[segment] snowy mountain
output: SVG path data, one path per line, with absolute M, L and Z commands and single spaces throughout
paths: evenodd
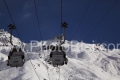
M 62 46 L 65 46 L 65 48 L 68 60 L 68 64 L 60 67 L 54 67 L 46 62 L 46 60 L 49 56 L 50 52 L 49 50 L 42 50 L 42 48 L 40 46 L 44 45 L 51 45 L 49 44 L 56 45 L 57 43 L 57 41 L 53 40 L 47 40 L 42 42 L 38 42 L 39 44 L 39 46 L 35 47 L 33 48 L 32 52 L 30 52 L 31 46 L 32 45 L 28 43 L 24 43 L 25 47 L 23 47 L 23 49 L 25 53 L 25 59 L 26 59 L 25 63 L 23 67 L 19 67 L 15 68 L 16 67 L 10 67 L 6 65 L 6 61 L 8 58 L 9 50 L 10 52 L 11 48 L 10 46 L 4 46 L 6 45 L 10 45 L 9 42 L 9 38 L 10 34 L 9 33 L 4 31 L 6 33 L 4 34 L 0 34 L 0 46 L 1 44 L 0 53 L 0 80 L 42 80 L 120 80 L 120 50 L 115 49 L 113 50 L 108 50 L 102 45 L 93 44 L 83 43 L 85 42 L 67 41 L 66 39 L 66 43 Z M 13 44 L 20 46 L 21 43 L 19 39 L 13 36 Z

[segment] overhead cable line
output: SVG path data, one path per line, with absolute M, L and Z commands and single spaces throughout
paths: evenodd
M 5 0 L 4 1 L 8 11 L 13 24 L 14 25 L 16 24 L 14 22 L 11 14 L 7 4 Z M 32 63 L 28 54 L 27 54 L 30 61 L 35 72 L 39 80 L 40 80 L 40 79 L 37 73 L 34 68 Z M 16 31 L 20 39 L 21 40 L 19 33 L 18 32 L 16 27 Z M 23 45 L 23 42 L 21 41 L 22 43 Z
M 26 51 L 29 61 L 30 59 L 30 62 L 34 70 L 34 71 L 38 78 L 40 80 L 39 76 L 38 76 L 37 72 L 34 68 L 34 66 L 27 52 Z
M 84 14 L 81 20 L 79 25 L 76 30 L 74 35 L 73 36 L 73 40 L 76 36 L 77 32 L 78 32 L 82 22 L 84 18 L 89 7 L 90 6 L 91 0 L 90 1 L 90 2 L 89 2 Z
M 62 0 L 59 1 L 61 1 L 60 6 L 60 17 L 61 17 L 60 21 L 61 19 L 60 24 L 60 36 L 62 32 L 62 25 L 61 27 L 62 21 Z
M 87 39 L 89 35 L 97 28 L 100 23 L 101 21 L 102 23 L 102 21 L 110 11 L 115 5 L 116 4 L 118 0 L 116 0 L 116 1 L 112 6 L 102 18 L 98 23 L 90 32 L 84 39 L 85 41 L 86 37 Z
M 4 2 L 7 8 L 9 14 L 13 24 L 14 26 L 15 24 L 11 14 L 7 4 L 6 1 L 7 0 L 4 0 Z M 21 42 L 22 44 L 23 45 L 22 41 L 21 40 L 21 38 L 17 29 L 18 28 L 15 29 Z
M 39 30 L 41 41 L 42 39 L 41 28 L 39 22 L 38 13 L 35 0 L 34 0 L 34 4 L 36 13 L 37 21 Z
M 98 0 L 92 13 L 88 21 L 85 26 L 85 28 L 84 26 L 80 36 L 78 37 L 82 38 L 82 35 L 86 28 L 87 28 L 88 24 L 90 21 L 90 20 L 92 17 L 94 13 L 97 8 L 97 6 L 99 2 L 99 0 Z
M 35 0 L 34 0 L 34 4 L 36 13 L 37 20 L 39 29 L 41 41 L 43 40 L 42 37 L 41 31 L 40 27 L 41 29 L 39 22 L 38 13 Z M 49 80 L 50 80 L 49 74 L 48 71 L 48 67 L 47 70 Z M 45 53 L 43 51 L 44 55 L 44 60 L 45 58 Z M 46 65 L 47 67 L 47 63 L 45 61 Z M 43 48 L 43 44 L 42 42 L 42 46 Z
M 41 41 L 43 40 L 42 37 L 41 31 L 40 27 L 41 29 L 39 22 L 38 13 L 35 0 L 34 0 L 34 4 L 36 13 L 37 21 L 39 29 L 39 30 Z M 45 52 L 44 54 L 44 59 L 45 57 Z M 43 47 L 43 42 L 42 45 Z

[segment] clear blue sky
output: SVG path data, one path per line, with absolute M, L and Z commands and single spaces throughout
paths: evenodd
M 80 24 L 80 28 L 78 30 L 76 37 L 73 39 L 75 40 L 87 42 L 91 43 L 94 39 L 96 43 L 97 42 L 103 43 L 101 42 L 110 43 L 120 43 L 120 36 L 119 38 L 120 30 L 120 0 L 118 0 L 118 1 L 114 7 L 111 10 L 100 23 L 94 31 L 84 40 L 83 38 L 87 36 L 89 33 L 98 23 L 107 12 L 110 8 L 116 1 L 117 0 L 99 0 L 98 4 L 97 4 L 97 2 L 98 0 L 91 0 L 91 1 L 90 6 L 89 6 L 85 16 L 84 15 L 84 19 L 83 16 L 85 13 L 85 11 L 90 1 L 90 0 L 63 0 L 63 21 L 66 21 L 69 25 L 68 24 L 67 34 L 67 38 L 68 40 L 72 40 L 75 33 L 77 29 Z M 37 21 L 35 13 L 34 0 L 6 0 L 7 3 L 13 18 L 16 26 L 21 37 L 23 42 L 30 42 L 30 40 L 41 40 L 40 37 L 38 28 Z M 46 40 L 54 37 L 58 35 L 60 31 L 60 0 L 36 0 L 39 18 L 41 29 L 43 39 Z M 8 13 L 7 9 L 5 5 L 4 0 L 0 0 L 0 28 L 8 31 L 8 30 L 7 26 L 12 22 Z M 15 30 L 13 34 L 13 35 L 17 37 L 19 36 L 17 34 Z M 98 5 L 97 6 L 94 12 L 94 14 L 93 11 L 96 5 L 96 4 Z M 84 28 L 87 24 L 87 26 L 85 30 L 84 29 Z M 85 31 L 83 33 L 81 33 L 83 30 Z M 83 19 L 82 23 L 81 21 L 82 19 L 83 17 Z M 89 20 L 90 20 L 89 23 L 87 23 L 88 21 Z M 80 21 L 81 23 L 81 26 L 80 23 Z

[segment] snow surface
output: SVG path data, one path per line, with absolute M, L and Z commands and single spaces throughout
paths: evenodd
M 26 61 L 23 67 L 10 67 L 6 65 L 6 60 L 8 59 L 7 55 L 8 57 L 9 51 L 12 49 L 8 46 L 2 46 L 4 43 L 8 45 L 10 45 L 9 43 L 5 42 L 2 40 L 0 40 L 0 46 L 1 44 L 0 53 L 0 80 L 39 80 L 120 80 L 120 50 L 115 49 L 113 50 L 108 50 L 103 46 L 99 46 L 95 44 L 90 44 L 82 42 L 79 42 L 76 47 L 76 42 L 73 41 L 71 44 L 71 42 L 66 40 L 66 44 L 62 45 L 66 47 L 66 51 L 68 48 L 72 48 L 67 51 L 67 52 L 68 64 L 60 67 L 54 67 L 46 62 L 45 60 L 49 57 L 50 51 L 44 51 L 39 47 L 33 48 L 33 52 L 29 52 L 30 50 L 30 44 L 28 43 L 24 43 L 25 47 L 25 57 Z M 51 44 L 56 45 L 57 42 L 54 40 L 47 40 L 42 42 L 44 43 L 42 44 L 47 45 L 45 44 L 49 45 Z M 5 35 L 4 33 L 4 37 L 2 33 L 0 36 L 0 38 L 7 38 L 5 39 L 9 41 L 9 37 L 10 35 L 7 31 Z M 20 41 L 18 38 L 14 37 L 13 38 L 13 43 L 20 46 Z M 38 43 L 41 45 L 42 41 Z M 45 56 L 45 58 L 43 57 Z M 32 65 L 31 63 L 32 61 Z M 37 76 L 36 74 L 37 72 Z M 45 52 L 45 55 L 44 54 Z M 38 78 L 39 76 L 39 79 Z

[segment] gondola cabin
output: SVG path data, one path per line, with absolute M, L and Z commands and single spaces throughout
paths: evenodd
M 12 48 L 14 49 L 9 53 L 8 57 L 7 66 L 16 67 L 22 67 L 25 61 L 24 56 L 24 52 L 22 52 L 21 48 L 18 52 L 16 48 Z
M 52 65 L 55 66 L 61 66 L 65 64 L 67 64 L 68 60 L 66 57 L 66 53 L 62 50 L 62 47 L 58 47 L 57 45 L 55 49 L 55 46 L 52 48 L 52 51 L 50 55 Z M 59 49 L 60 49 L 60 50 L 59 51 Z

